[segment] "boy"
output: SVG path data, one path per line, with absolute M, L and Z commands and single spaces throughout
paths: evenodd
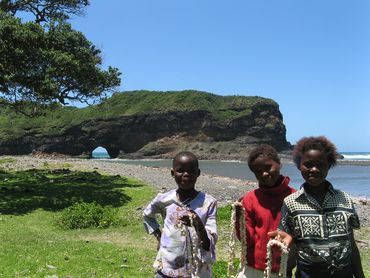
M 281 164 L 276 150 L 270 145 L 263 144 L 255 148 L 250 152 L 248 160 L 248 166 L 257 179 L 259 188 L 249 192 L 241 199 L 242 204 L 245 209 L 247 245 L 247 258 L 248 266 L 246 269 L 246 276 L 249 277 L 263 278 L 266 265 L 266 248 L 269 238 L 266 233 L 277 229 L 280 219 L 280 212 L 284 198 L 296 190 L 289 186 L 290 178 L 280 174 Z M 279 267 L 279 263 L 281 252 L 274 252 L 272 263 L 272 267 L 273 277 L 278 277 Z M 293 265 L 288 268 L 288 276 L 290 276 Z M 237 221 L 236 226 L 239 232 L 239 222 Z M 241 212 L 237 210 L 237 220 Z
M 192 249 L 199 260 L 196 267 L 196 271 L 200 277 L 212 277 L 212 271 L 211 264 L 215 262 L 215 246 L 217 239 L 216 216 L 217 204 L 215 199 L 211 196 L 195 189 L 195 184 L 200 173 L 198 164 L 198 160 L 195 155 L 190 152 L 179 152 L 173 160 L 173 166 L 171 173 L 175 180 L 177 188 L 165 193 L 157 195 L 144 211 L 144 225 L 147 232 L 154 235 L 158 241 L 158 254 L 154 265 L 157 269 L 156 277 L 192 277 L 192 267 L 189 263 L 189 258 L 187 257 L 186 250 Z M 199 250 L 194 251 L 193 247 L 187 246 L 187 240 L 179 228 L 179 223 L 187 226 L 191 235 L 197 237 L 199 241 Z M 160 226 L 156 220 L 156 214 L 161 214 L 164 221 L 163 232 L 160 231 Z
M 329 169 L 336 165 L 338 155 L 335 147 L 326 137 L 306 137 L 299 140 L 293 151 L 293 159 L 296 165 L 305 181 L 300 190 L 285 199 L 282 209 L 282 217 L 279 227 L 280 231 L 273 232 L 268 235 L 272 236 L 279 235 L 287 245 L 293 240 L 296 245 L 298 255 L 296 277 L 309 278 L 321 277 L 346 278 L 353 277 L 364 278 L 359 252 L 353 236 L 353 229 L 360 227 L 359 220 L 350 197 L 346 193 L 336 189 L 326 179 Z

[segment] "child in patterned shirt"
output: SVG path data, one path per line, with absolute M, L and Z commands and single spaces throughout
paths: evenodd
M 296 277 L 307 278 L 323 277 L 344 278 L 354 277 L 359 278 L 364 278 L 359 251 L 354 240 L 353 229 L 360 228 L 359 219 L 351 199 L 345 192 L 335 189 L 326 178 L 330 169 L 336 165 L 338 155 L 335 147 L 326 137 L 305 137 L 298 141 L 293 151 L 293 159 L 305 181 L 300 190 L 285 198 L 281 213 L 281 219 L 278 231 L 268 233 L 272 237 L 279 235 L 287 245 L 293 240 L 297 249 L 297 266 Z
M 199 239 L 199 249 L 195 251 L 197 257 L 196 270 L 198 277 L 212 277 L 212 269 L 211 265 L 215 262 L 215 246 L 217 239 L 216 216 L 217 203 L 215 199 L 211 196 L 195 189 L 195 184 L 200 173 L 196 156 L 190 152 L 179 152 L 173 160 L 173 167 L 170 172 L 177 184 L 177 188 L 165 193 L 157 195 L 144 211 L 144 225 L 147 232 L 154 235 L 158 241 L 158 252 L 154 267 L 157 269 L 156 278 L 176 277 L 191 277 L 194 270 L 190 264 L 190 259 L 186 251 L 195 247 L 189 246 L 189 242 L 181 230 L 181 224 L 185 225 L 192 236 Z M 163 231 L 161 233 L 160 226 L 155 218 L 157 214 L 161 214 L 164 221 Z

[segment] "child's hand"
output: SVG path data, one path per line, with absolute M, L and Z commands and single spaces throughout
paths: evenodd
M 184 225 L 189 226 L 191 226 L 191 222 L 190 218 L 192 219 L 193 225 L 196 231 L 198 231 L 198 232 L 204 229 L 204 226 L 201 220 L 194 210 L 189 210 L 187 213 L 179 217 L 179 221 L 181 221 Z
M 178 220 L 187 226 L 191 226 L 191 221 L 192 223 L 200 241 L 200 245 L 201 245 L 203 249 L 209 251 L 210 249 L 210 240 L 204 225 L 200 218 L 194 210 L 189 209 L 184 215 L 180 216 Z
M 280 230 L 275 230 L 277 231 L 272 231 L 267 233 L 267 235 L 271 238 L 278 240 L 283 243 L 287 246 L 290 246 L 293 240 L 292 236 L 285 232 Z

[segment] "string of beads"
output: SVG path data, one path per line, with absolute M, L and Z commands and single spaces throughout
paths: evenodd
M 180 231 L 182 236 L 185 236 L 185 246 L 186 250 L 185 255 L 188 260 L 191 272 L 191 277 L 194 278 L 199 278 L 199 271 L 200 259 L 198 255 L 199 250 L 200 248 L 199 244 L 199 240 L 196 231 L 195 233 L 194 220 L 194 215 L 189 216 L 190 221 L 190 225 L 188 228 L 186 225 L 179 221 L 176 225 L 177 227 Z M 189 229 L 192 228 L 193 232 Z
M 279 240 L 279 234 L 276 239 L 270 239 L 267 245 L 267 257 L 266 268 L 264 273 L 264 277 L 266 278 L 270 278 L 271 277 L 272 263 L 272 247 L 274 246 L 278 246 L 282 252 L 280 265 L 279 276 L 285 278 L 287 274 L 287 265 L 288 261 L 289 249 L 285 244 L 280 241 Z
M 232 209 L 230 225 L 230 230 L 232 231 L 230 235 L 229 246 L 228 269 L 228 274 L 227 272 L 229 278 L 246 278 L 247 256 L 246 228 L 245 215 L 245 210 L 241 202 L 236 201 L 232 205 Z M 266 268 L 264 272 L 264 278 L 271 278 L 272 264 L 272 246 L 277 246 L 281 249 L 282 253 L 279 273 L 279 277 L 286 278 L 289 249 L 286 245 L 279 240 L 279 235 L 274 239 L 270 239 L 267 246 Z M 236 225 L 235 224 L 237 220 L 239 222 L 240 238 L 241 247 L 240 248 L 240 261 L 239 268 L 235 270 L 234 262 L 237 237 Z M 236 218 L 236 212 L 238 206 L 241 213 L 238 220 Z
M 241 277 L 239 273 L 244 273 L 247 263 L 247 252 L 246 235 L 246 231 L 245 226 L 246 228 L 245 217 L 245 210 L 242 204 L 237 201 L 232 204 L 232 209 L 230 225 L 230 230 L 232 231 L 230 235 L 229 245 L 228 270 L 228 277 L 232 278 Z M 235 269 L 234 262 L 235 256 L 236 258 L 235 252 L 237 237 L 237 233 L 235 225 L 236 221 L 239 221 L 240 239 L 241 246 L 240 247 L 240 261 L 238 269 Z M 236 212 L 238 206 L 242 213 L 239 218 L 240 219 L 236 219 Z

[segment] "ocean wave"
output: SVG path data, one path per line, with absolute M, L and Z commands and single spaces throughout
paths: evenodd
M 220 162 L 224 162 L 231 163 L 229 162 L 234 163 L 244 163 L 240 160 L 220 160 Z
M 370 160 L 370 153 L 365 153 L 367 154 L 341 154 L 343 155 L 343 159 L 346 160 Z

